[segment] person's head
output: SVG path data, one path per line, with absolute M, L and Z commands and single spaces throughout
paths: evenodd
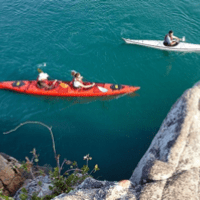
M 171 29 L 169 32 L 170 37 L 171 36 L 173 35 L 173 31 Z
M 74 78 L 79 78 L 81 76 L 80 73 L 76 73 L 74 76 L 76 77 Z
M 74 77 L 79 79 L 82 78 L 81 74 L 80 73 L 76 73 Z

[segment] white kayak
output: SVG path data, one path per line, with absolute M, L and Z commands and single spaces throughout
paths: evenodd
M 161 40 L 134 40 L 122 38 L 127 44 L 132 44 L 144 46 L 159 49 L 168 51 L 172 51 L 189 52 L 200 52 L 200 45 L 196 44 L 187 43 L 183 42 L 180 42 L 178 45 L 174 46 L 165 46 Z

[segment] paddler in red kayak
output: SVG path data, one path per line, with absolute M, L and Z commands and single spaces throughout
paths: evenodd
M 56 79 L 50 86 L 49 83 L 48 79 L 49 75 L 48 74 L 38 70 L 39 72 L 39 74 L 37 78 L 37 86 L 41 89 L 45 89 L 49 90 L 54 88 L 55 84 L 57 81 Z
M 94 86 L 96 84 L 94 83 L 90 84 L 92 85 L 84 85 L 82 80 L 83 78 L 80 73 L 73 71 L 72 70 L 71 74 L 73 77 L 73 81 L 72 79 L 73 85 L 75 88 L 89 88 Z
M 165 36 L 164 41 L 164 45 L 167 46 L 175 46 L 179 43 L 180 39 L 177 37 L 173 35 L 173 31 L 171 29 L 168 34 Z M 177 41 L 172 41 L 175 39 Z

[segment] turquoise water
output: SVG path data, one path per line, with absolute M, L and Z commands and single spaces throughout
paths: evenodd
M 136 39 L 162 39 L 169 30 L 173 29 L 176 36 L 185 36 L 188 43 L 200 43 L 200 6 L 199 1 L 166 1 L 162 3 L 158 0 L 148 1 L 110 1 L 57 0 L 29 1 L 25 0 L 7 1 L 0 0 L 0 60 L 1 64 L 0 81 L 12 80 L 37 79 L 37 67 L 41 68 L 52 77 L 63 80 L 70 80 L 70 70 L 74 69 L 80 72 L 86 79 L 96 82 L 116 83 L 140 86 L 141 88 L 135 96 L 125 96 L 113 99 L 67 99 L 29 96 L 0 90 L 0 133 L 10 130 L 19 124 L 29 120 L 42 122 L 53 127 L 57 153 L 61 154 L 61 159 L 65 158 L 78 161 L 80 166 L 84 164 L 83 156 L 89 153 L 93 158 L 89 165 L 91 167 L 98 163 L 101 170 L 95 174 L 99 179 L 118 180 L 130 178 L 133 170 L 147 149 L 157 131 L 170 108 L 181 94 L 199 80 L 200 74 L 199 62 L 200 54 L 194 53 L 184 53 L 168 52 L 142 47 L 124 44 L 121 37 Z M 15 132 L 8 135 L 0 134 L 0 151 L 15 157 L 20 160 L 24 160 L 25 156 L 30 156 L 30 151 L 35 147 L 40 155 L 40 165 L 47 163 L 55 166 L 50 134 L 47 129 L 38 125 L 27 125 L 22 127 Z

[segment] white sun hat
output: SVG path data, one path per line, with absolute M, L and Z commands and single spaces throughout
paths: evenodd
M 49 76 L 47 73 L 41 72 L 39 75 L 38 79 L 39 81 L 46 80 Z

